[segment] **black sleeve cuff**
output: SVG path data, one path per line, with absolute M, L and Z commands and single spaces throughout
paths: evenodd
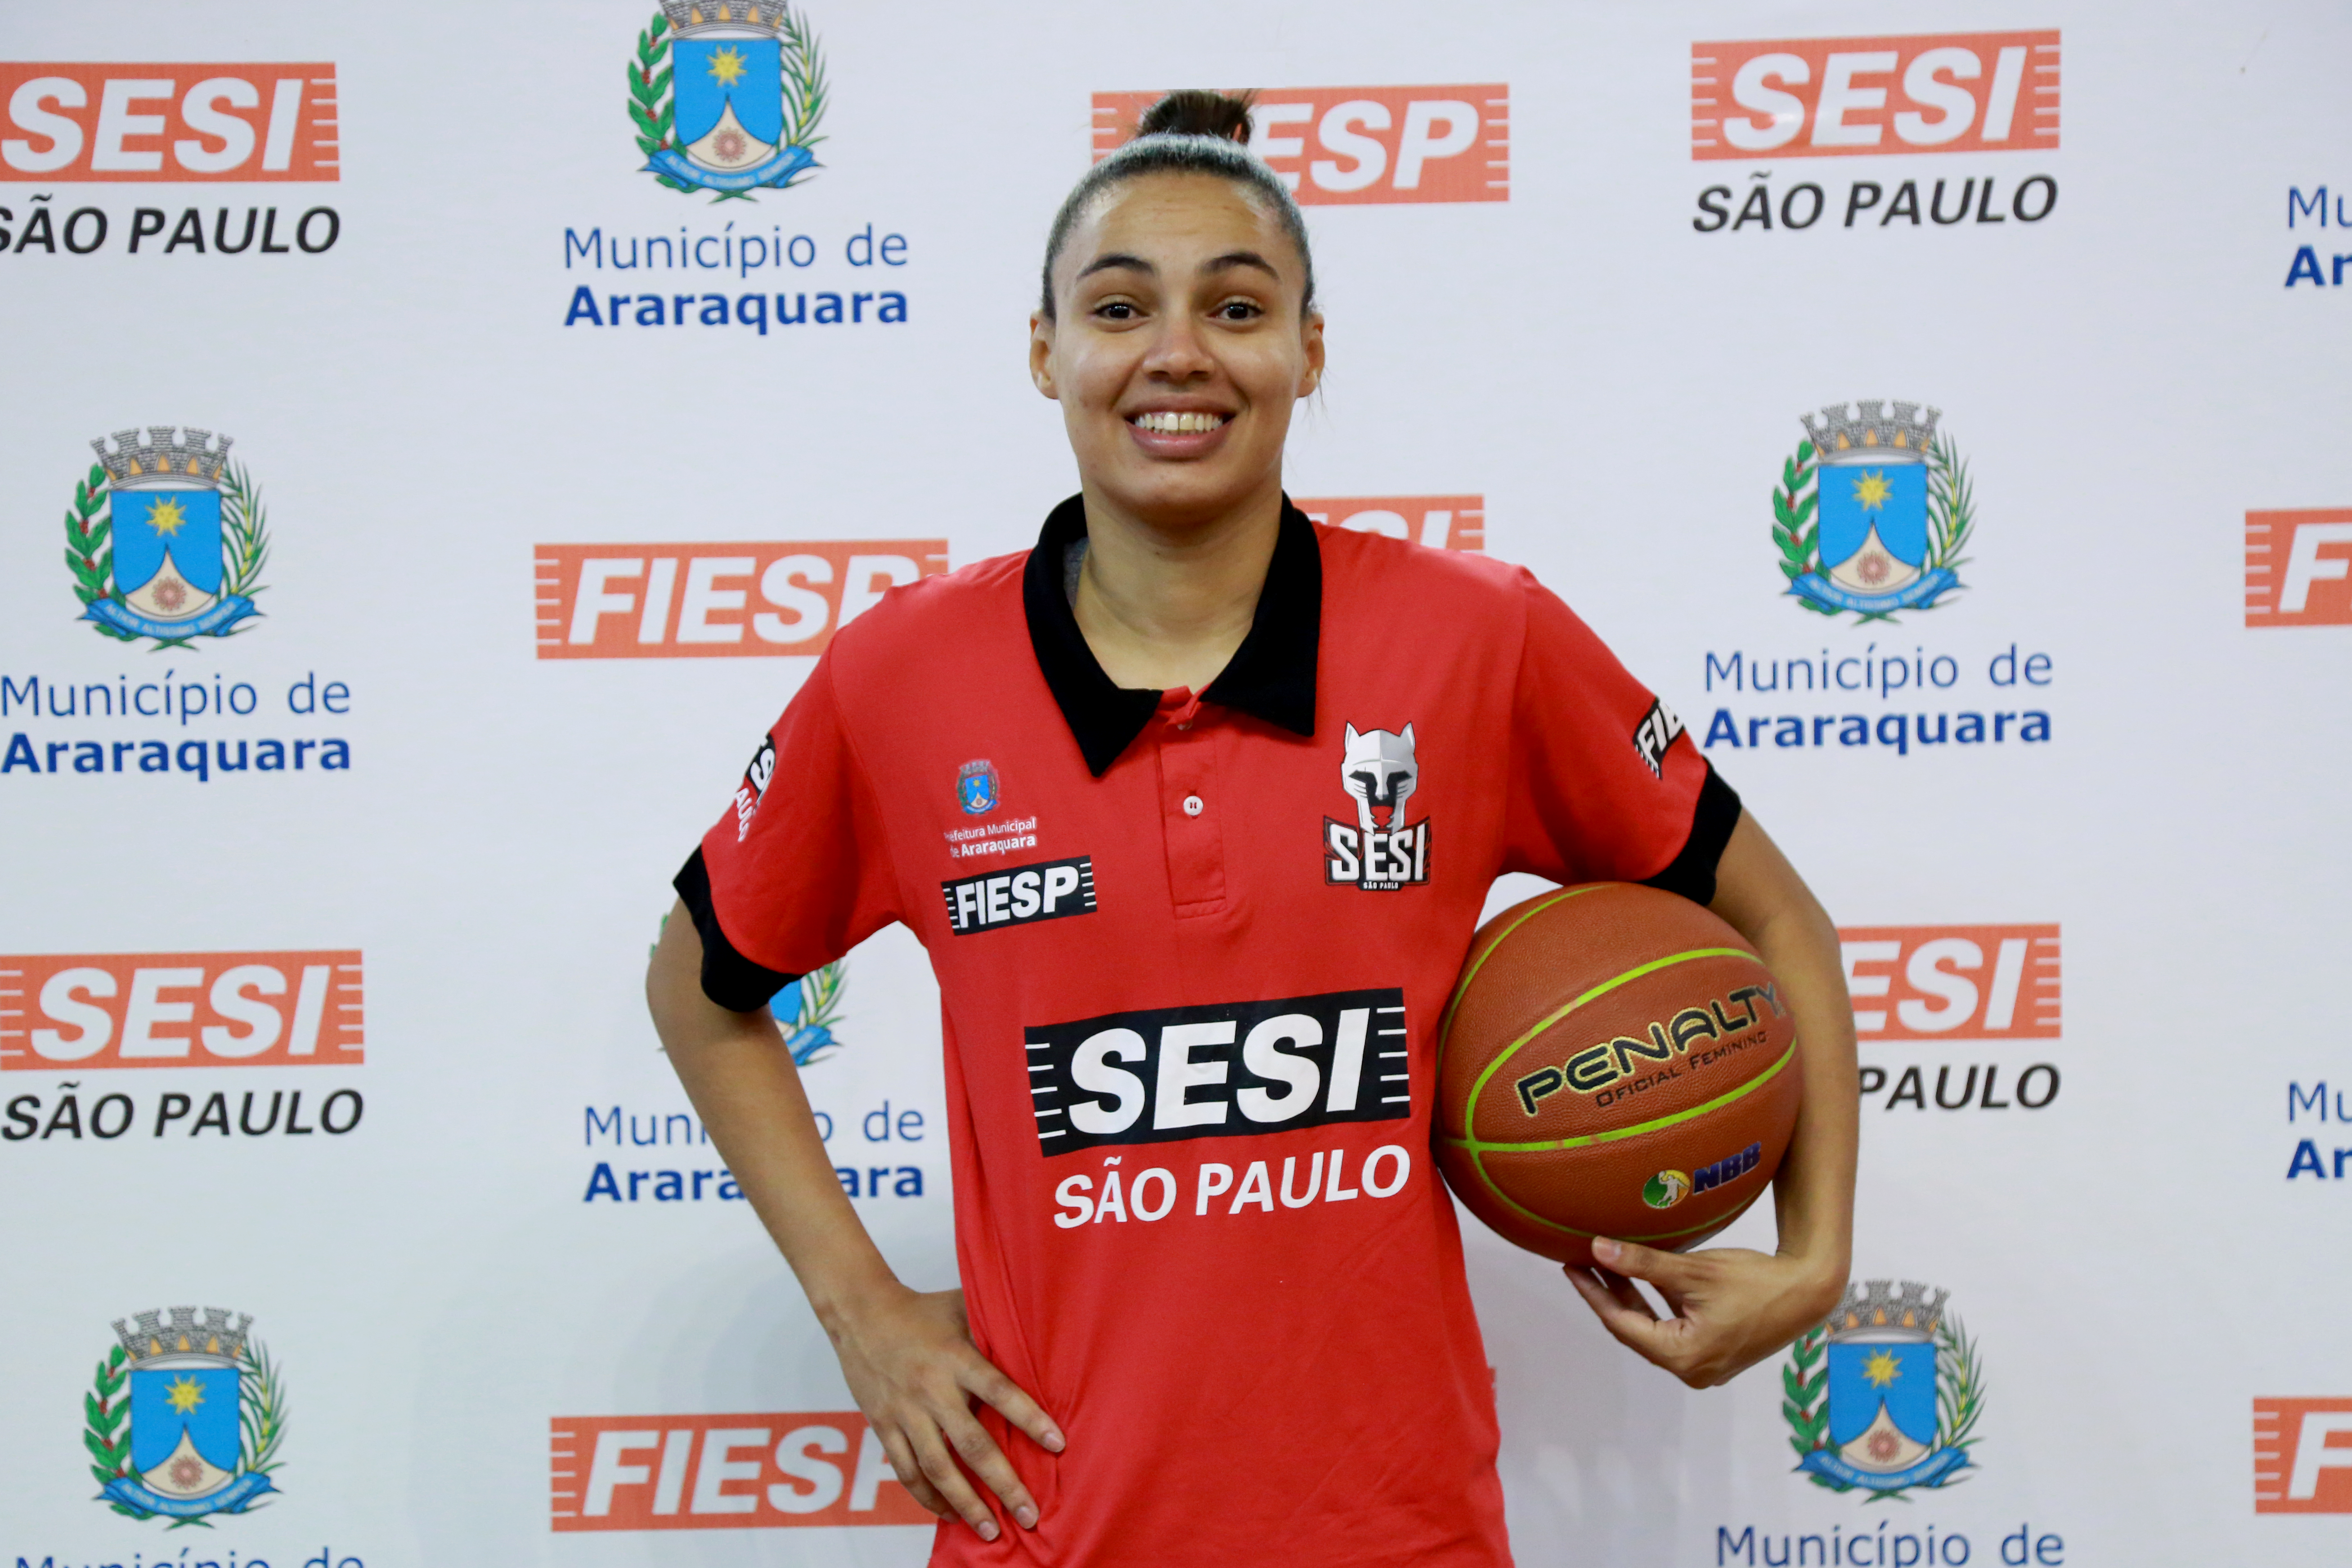
M 785 986 L 801 977 L 797 975 L 774 971 L 751 961 L 734 949 L 719 925 L 701 849 L 699 845 L 673 882 L 692 919 L 702 944 L 700 982 L 706 996 L 717 1005 L 736 1012 L 752 1012 L 763 1008 Z
M 1722 853 L 1740 817 L 1743 807 L 1736 792 L 1717 773 L 1710 763 L 1695 808 L 1691 829 L 1682 850 L 1662 872 L 1645 880 L 1644 884 L 1679 894 L 1704 906 L 1711 904 L 1716 893 L 1716 873 Z M 693 869 L 699 870 L 698 858 Z

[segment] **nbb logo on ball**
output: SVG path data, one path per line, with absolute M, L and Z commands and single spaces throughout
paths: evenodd
M 2244 548 L 2245 624 L 2249 627 L 2352 625 L 2352 507 L 2317 510 L 2251 511 L 2246 514 Z
M 1503 202 L 1509 193 L 1509 89 L 1502 83 L 1465 85 L 1261 89 L 1251 108 L 1251 149 L 1266 161 L 1303 204 Z M 1160 91 L 1094 93 L 1093 154 L 1097 161 L 1131 138 L 1140 114 L 1161 96 Z
M 558 1417 L 550 1422 L 551 1524 L 556 1531 L 764 1528 L 797 1526 L 929 1525 L 936 1521 L 898 1480 L 879 1440 L 860 1414 L 853 1412 Z
M 1691 54 L 1691 152 L 1696 162 L 1937 153 L 2053 152 L 2060 141 L 2061 34 L 2050 29 L 1979 34 L 1694 43 Z M 2021 172 L 1988 167 L 1943 175 L 1852 180 L 1836 194 L 1809 178 L 1775 192 L 1769 170 L 1756 171 L 1741 189 L 1719 183 L 1701 192 L 1692 226 L 1702 233 L 1810 229 L 1829 214 L 1832 227 L 2031 224 L 2048 216 L 2058 198 L 2055 177 L 2038 171 Z
M 544 545 L 536 549 L 536 643 L 540 659 L 811 655 L 822 653 L 837 629 L 876 604 L 890 588 L 948 570 L 945 539 L 775 543 Z
M 1405 539 L 1432 548 L 1482 552 L 1486 536 L 1483 497 L 1474 495 L 1293 499 L 1299 510 L 1317 523 Z

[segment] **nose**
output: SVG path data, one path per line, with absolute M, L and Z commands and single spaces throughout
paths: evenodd
M 1156 327 L 1153 340 L 1141 366 L 1146 374 L 1156 380 L 1182 382 L 1206 379 L 1215 371 L 1215 361 L 1208 353 L 1197 323 L 1188 312 L 1178 310 L 1163 314 Z

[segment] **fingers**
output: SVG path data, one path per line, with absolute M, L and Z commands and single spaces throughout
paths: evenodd
M 937 1425 L 909 1436 L 921 1473 L 956 1515 L 963 1519 L 984 1541 L 994 1541 L 1001 1532 L 992 1512 L 975 1491 L 956 1462 L 953 1450 Z M 981 1442 L 987 1443 L 985 1433 L 981 1433 Z
M 1596 1238 L 1591 1246 L 1595 1257 L 1604 1269 L 1656 1285 L 1663 1292 L 1670 1290 L 1680 1292 L 1688 1291 L 1697 1279 L 1702 1266 L 1685 1256 L 1605 1238 Z
M 988 1404 L 1043 1448 L 1056 1454 L 1063 1450 L 1066 1440 L 1056 1426 L 1033 1398 L 992 1364 L 983 1360 L 962 1380 L 964 1388 Z
M 894 1475 L 921 1506 L 942 1519 L 950 1517 L 953 1511 L 925 1478 L 920 1463 L 901 1428 L 892 1427 L 886 1431 L 877 1425 L 877 1431 Z

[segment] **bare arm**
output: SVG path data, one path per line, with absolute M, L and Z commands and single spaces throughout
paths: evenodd
M 928 1509 L 960 1515 L 986 1540 L 1000 1533 L 993 1515 L 954 1461 L 956 1454 L 997 1494 L 1021 1526 L 1034 1527 L 1035 1502 L 1004 1456 L 970 1412 L 972 1397 L 986 1400 L 1043 1447 L 1059 1452 L 1064 1443 L 1057 1427 L 1026 1394 L 980 1354 L 970 1340 L 961 1291 L 918 1293 L 897 1280 L 851 1206 L 836 1177 L 791 1056 L 771 1012 L 738 1013 L 711 1002 L 700 988 L 702 944 L 682 903 L 664 926 L 646 979 L 647 1003 L 671 1062 L 734 1177 L 791 1267 L 835 1349 L 854 1397 L 875 1428 L 898 1476 Z
M 1761 827 L 1743 812 L 1719 862 L 1714 910 L 1751 942 L 1775 977 L 1794 1014 L 1803 1086 L 1802 1108 L 1774 1186 L 1780 1243 L 1772 1256 L 1731 1248 L 1679 1255 L 1610 1239 L 1594 1244 L 1604 1269 L 1569 1275 L 1612 1334 L 1696 1387 L 1717 1385 L 1776 1351 L 1827 1315 L 1843 1291 L 1850 1267 L 1858 1124 L 1856 1042 L 1836 932 L 1825 912 Z M 1675 1314 L 1660 1320 L 1629 1281 L 1636 1277 L 1653 1283 Z

